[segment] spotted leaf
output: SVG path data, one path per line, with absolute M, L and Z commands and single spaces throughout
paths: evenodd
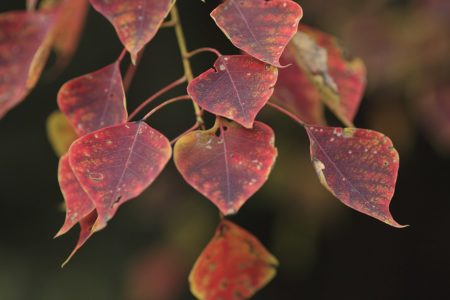
M 390 139 L 382 134 L 374 131 L 362 129 L 340 128 L 313 126 L 306 126 L 307 131 L 311 144 L 311 156 L 313 164 L 321 182 L 331 193 L 348 206 L 358 211 L 380 220 L 394 227 L 403 227 L 394 220 L 389 210 L 389 206 L 394 193 L 399 165 L 399 157 Z
M 293 1 L 289 0 L 255 0 L 251 1 L 231 0 L 226 0 L 211 13 L 211 16 L 219 27 L 235 46 L 261 61 L 280 67 L 279 59 L 284 49 L 296 32 L 298 24 L 303 14 L 301 7 Z
M 194 131 L 184 136 L 176 143 L 174 151 L 174 160 L 177 168 L 187 182 L 216 205 L 224 215 L 235 214 L 240 208 L 266 181 L 277 156 L 277 151 L 274 145 L 274 134 L 271 128 L 260 122 L 255 122 L 253 129 L 246 129 L 235 123 L 218 119 L 212 129 L 205 131 Z
M 56 154 L 60 157 L 68 151 L 70 146 L 78 137 L 72 126 L 70 124 L 65 116 L 59 111 L 54 111 L 47 119 L 47 132 L 48 138 Z
M 56 235 L 56 237 L 60 236 L 68 232 L 72 227 L 90 214 L 95 208 L 94 204 L 88 194 L 84 191 L 74 173 L 69 163 L 69 158 L 67 154 L 60 158 L 59 164 L 58 175 L 59 184 L 64 197 L 66 209 L 66 216 L 65 221 L 62 227 Z
M 256 116 L 272 95 L 278 72 L 276 68 L 261 62 L 248 55 L 236 55 L 232 56 L 222 56 L 217 59 L 214 65 L 214 69 L 210 69 L 193 80 L 188 87 L 188 92 L 196 103 L 204 109 L 214 114 L 229 118 L 233 120 L 247 128 L 251 128 Z
M 81 185 L 93 201 L 98 213 L 98 220 L 93 229 L 97 231 L 105 227 L 108 220 L 112 218 L 120 205 L 127 201 L 140 195 L 156 178 L 162 170 L 171 156 L 171 149 L 169 141 L 160 133 L 143 122 L 133 122 L 104 128 L 84 136 L 73 143 L 69 151 L 70 164 Z
M 227 220 L 223 220 L 218 227 L 213 238 L 197 260 L 190 274 L 189 279 L 191 290 L 196 298 L 201 300 L 232 299 L 247 299 L 251 297 L 260 289 L 268 283 L 276 275 L 277 259 L 271 254 L 265 248 L 252 234 Z
M 95 9 L 109 20 L 113 25 L 122 43 L 130 53 L 134 62 L 136 62 L 137 56 L 140 50 L 154 37 L 163 21 L 168 14 L 175 0 L 89 0 Z
M 35 85 L 41 73 L 47 59 L 50 50 L 51 38 L 51 32 L 54 24 L 55 16 L 53 12 L 35 12 L 15 11 L 0 14 L 0 28 L 1 28 L 0 41 L 0 119 L 11 109 L 21 102 Z
M 115 62 L 95 72 L 71 80 L 63 85 L 58 94 L 58 104 L 61 110 L 67 117 L 79 136 L 82 136 L 92 131 L 112 125 L 122 124 L 127 121 L 127 113 L 125 105 L 125 95 L 120 72 L 119 63 Z

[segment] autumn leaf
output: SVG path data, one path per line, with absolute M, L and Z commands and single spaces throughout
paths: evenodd
M 260 289 L 273 279 L 276 274 L 277 260 L 252 234 L 227 220 L 222 220 L 217 229 L 215 235 L 197 260 L 190 274 L 189 279 L 191 290 L 195 297 L 200 300 L 214 300 L 221 299 L 225 300 L 234 299 L 247 299 L 251 297 Z
M 222 56 L 217 59 L 214 65 L 214 69 L 208 70 L 193 80 L 188 86 L 188 93 L 197 104 L 204 109 L 214 114 L 229 118 L 233 120 L 247 128 L 251 128 L 257 114 L 264 106 L 272 95 L 278 72 L 276 68 L 261 62 L 248 55 L 234 55 L 232 56 Z
M 395 227 L 404 227 L 396 222 L 389 211 L 389 206 L 394 193 L 399 165 L 399 157 L 390 139 L 382 134 L 371 130 L 314 126 L 307 126 L 306 128 L 311 144 L 311 156 L 314 167 L 321 183 L 336 197 L 346 205 L 354 209 Z
M 105 227 L 108 220 L 112 218 L 120 205 L 131 199 L 140 195 L 156 178 L 165 166 L 171 155 L 171 149 L 169 141 L 160 133 L 143 122 L 132 122 L 124 124 L 108 127 L 83 136 L 73 143 L 69 151 L 69 159 L 72 169 L 83 188 L 93 201 L 98 213 L 98 219 L 92 230 L 97 231 Z
M 21 102 L 35 85 L 41 73 L 49 54 L 52 35 L 51 33 L 55 19 L 54 12 L 36 12 L 14 11 L 0 14 L 0 26 L 1 30 L 0 41 L 0 119 L 10 110 Z
M 113 125 L 124 124 L 127 120 L 127 113 L 125 105 L 125 95 L 120 72 L 119 62 L 115 62 L 97 71 L 76 78 L 64 84 L 61 88 L 58 94 L 58 104 L 60 109 L 67 117 L 79 136 L 82 136 L 98 129 Z
M 143 48 L 156 34 L 160 26 L 168 14 L 175 1 L 171 0 L 90 0 L 92 6 L 112 23 L 122 43 L 130 53 L 133 61 L 136 62 L 138 54 Z
M 60 157 L 68 151 L 70 146 L 78 137 L 72 126 L 70 124 L 65 116 L 59 111 L 54 111 L 47 119 L 47 134 L 51 145 L 58 157 Z
M 174 148 L 174 160 L 177 168 L 187 182 L 194 188 L 214 203 L 224 215 L 235 214 L 240 208 L 266 181 L 275 162 L 277 151 L 274 145 L 274 133 L 270 127 L 260 122 L 255 122 L 253 129 L 245 129 L 234 122 L 218 119 L 214 127 L 209 130 L 192 132 L 179 139 Z
M 250 1 L 226 0 L 215 9 L 211 14 L 211 16 L 219 27 L 236 47 L 244 51 L 254 57 L 264 62 L 280 67 L 279 59 L 285 48 L 296 32 L 298 24 L 303 14 L 301 7 L 293 1 L 289 0 L 256 0 Z

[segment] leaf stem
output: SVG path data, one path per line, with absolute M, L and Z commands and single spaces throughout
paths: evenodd
M 150 103 L 157 98 L 170 90 L 183 83 L 186 82 L 186 78 L 187 77 L 183 76 L 182 77 L 171 83 L 155 93 L 146 100 L 139 105 L 130 115 L 128 119 L 129 120 L 133 119 L 136 115 Z
M 219 51 L 213 48 L 207 47 L 202 47 L 187 53 L 185 57 L 187 58 L 191 58 L 191 57 L 196 55 L 200 53 L 206 52 L 210 52 L 215 54 L 217 57 L 221 57 L 222 55 Z
M 36 10 L 36 8 L 38 0 L 27 0 L 26 5 L 26 7 L 27 11 L 32 12 Z
M 135 65 L 133 62 L 130 62 L 130 64 L 128 67 L 123 80 L 123 84 L 125 92 L 127 92 L 128 91 L 130 87 L 137 70 L 139 64 L 143 56 L 143 55 L 145 48 L 143 48 L 138 54 Z
M 181 96 L 175 97 L 168 100 L 162 103 L 153 109 L 142 118 L 142 121 L 144 121 L 148 119 L 149 117 L 162 108 L 168 105 L 179 101 L 186 100 L 192 100 L 190 96 L 188 95 L 183 95 Z
M 189 59 L 187 56 L 188 53 L 184 34 L 182 26 L 180 20 L 177 6 L 175 3 L 170 13 L 171 15 L 171 20 L 175 23 L 174 27 L 178 44 L 180 51 L 182 59 L 184 71 L 187 81 L 189 82 L 193 80 L 193 74 Z M 198 105 L 193 101 L 192 101 L 194 108 L 197 123 L 203 126 L 204 122 L 202 116 L 202 111 Z
M 127 53 L 127 52 L 126 48 L 124 48 L 119 56 L 117 60 L 120 64 L 121 63 Z
M 276 104 L 269 102 L 267 102 L 267 105 L 275 109 L 289 117 L 296 122 L 302 126 L 305 127 L 307 124 L 300 119 L 292 113 L 285 109 L 281 107 Z
M 195 123 L 192 127 L 187 130 L 172 140 L 170 143 L 172 146 L 175 143 L 181 138 L 187 134 L 197 129 L 200 125 L 199 123 Z

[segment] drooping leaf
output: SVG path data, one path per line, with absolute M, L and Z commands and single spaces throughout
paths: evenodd
M 224 120 L 218 119 L 212 129 L 204 131 L 195 131 L 188 134 L 179 139 L 174 148 L 174 160 L 177 168 L 187 182 L 216 205 L 224 215 L 235 214 L 240 208 L 266 181 L 275 162 L 277 151 L 274 145 L 274 133 L 270 127 L 260 122 L 255 122 L 253 129 L 246 129 L 235 123 Z
M 313 164 L 320 181 L 335 197 L 348 206 L 358 211 L 380 220 L 394 227 L 403 227 L 394 220 L 389 210 L 389 206 L 394 193 L 399 165 L 399 157 L 390 139 L 382 134 L 371 130 L 312 126 L 307 126 L 306 128 L 311 144 L 311 156 Z
M 277 259 L 271 254 L 265 248 L 252 234 L 227 220 L 223 220 L 219 225 L 213 238 L 197 260 L 190 274 L 189 279 L 191 291 L 198 300 L 214 300 L 221 299 L 225 300 L 238 299 L 247 299 L 253 296 L 256 292 L 267 284 L 276 275 Z
M 108 220 L 112 218 L 120 205 L 127 201 L 140 195 L 157 177 L 168 161 L 171 155 L 171 147 L 167 138 L 143 122 L 134 122 L 121 125 L 111 126 L 91 133 L 82 137 L 73 143 L 69 151 L 70 164 L 83 189 L 88 193 L 94 203 L 98 213 L 98 220 L 93 230 L 97 231 L 105 227 Z
M 122 124 L 127 121 L 127 113 L 125 105 L 125 95 L 120 72 L 119 63 L 115 62 L 95 72 L 78 77 L 69 81 L 62 86 L 58 94 L 58 104 L 60 109 L 67 117 L 79 136 L 82 136 L 98 129 L 113 125 Z
M 0 119 L 11 109 L 21 102 L 35 85 L 41 73 L 47 59 L 50 50 L 52 25 L 55 19 L 53 12 L 35 12 L 15 11 L 0 14 L 0 28 L 1 28 L 0 41 Z
M 55 237 L 61 236 L 69 231 L 74 225 L 82 220 L 90 214 L 95 208 L 94 204 L 87 193 L 84 191 L 74 173 L 69 163 L 69 158 L 67 154 L 60 158 L 59 164 L 58 175 L 59 184 L 65 200 L 66 208 L 66 216 L 64 224 Z
M 304 25 L 300 25 L 298 30 L 288 47 L 289 51 L 282 58 L 283 62 L 297 65 L 317 88 L 319 93 L 310 95 L 312 98 L 307 100 L 298 94 L 297 100 L 303 106 L 305 101 L 316 102 L 323 101 L 343 123 L 350 127 L 359 107 L 366 83 L 366 72 L 364 64 L 359 58 L 348 58 L 335 38 L 317 30 L 311 28 Z M 303 78 L 298 78 L 299 82 L 305 83 Z M 305 88 L 311 89 L 310 85 Z M 317 120 L 313 124 L 318 124 Z
M 136 62 L 137 56 L 140 50 L 154 37 L 163 21 L 168 14 L 175 0 L 90 0 L 93 7 L 113 24 L 122 43 L 130 53 L 133 61 Z
M 298 24 L 303 14 L 301 7 L 293 1 L 289 0 L 256 0 L 250 1 L 230 0 L 226 0 L 215 9 L 211 14 L 211 16 L 219 27 L 235 46 L 261 61 L 280 67 L 279 59 L 285 48 L 296 32 Z
M 56 154 L 60 157 L 68 151 L 70 146 L 78 137 L 72 126 L 70 124 L 65 116 L 59 111 L 54 111 L 47 119 L 47 133 L 50 143 Z
M 195 102 L 204 109 L 214 114 L 229 118 L 233 120 L 247 128 L 251 128 L 256 116 L 270 98 L 273 92 L 273 87 L 276 83 L 278 71 L 276 68 L 261 62 L 248 55 L 235 55 L 231 56 L 222 56 L 217 59 L 214 65 L 215 69 L 211 69 L 205 72 L 193 80 L 188 86 L 188 92 Z

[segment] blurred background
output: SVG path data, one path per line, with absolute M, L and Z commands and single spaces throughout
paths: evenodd
M 276 133 L 279 158 L 267 184 L 231 219 L 257 236 L 280 261 L 277 277 L 253 299 L 447 299 L 450 278 L 450 84 L 450 2 L 446 0 L 305 0 L 300 2 L 305 14 L 302 22 L 337 36 L 352 54 L 363 58 L 368 67 L 368 88 L 356 121 L 358 127 L 378 130 L 390 136 L 400 153 L 401 164 L 396 193 L 390 208 L 397 222 L 412 225 L 401 231 L 347 208 L 321 187 L 310 163 L 307 139 L 301 127 L 274 111 L 265 108 L 259 119 L 271 125 Z M 54 80 L 49 72 L 45 72 L 39 84 L 26 101 L 6 115 L 0 122 L 0 300 L 68 300 L 89 299 L 164 300 L 191 299 L 187 279 L 190 267 L 213 234 L 219 219 L 216 208 L 186 184 L 171 163 L 153 185 L 140 197 L 123 206 L 107 228 L 93 237 L 63 270 L 60 265 L 71 251 L 78 236 L 77 229 L 56 240 L 51 239 L 65 219 L 56 175 L 58 160 L 47 139 L 46 119 L 56 108 L 56 95 L 60 86 L 69 79 L 98 69 L 114 61 L 121 51 L 121 46 L 111 25 L 91 8 L 78 49 L 71 63 Z M 183 74 L 173 30 L 163 28 L 147 48 L 127 97 L 130 110 L 156 91 Z M 209 13 L 220 1 L 210 0 L 206 3 L 180 0 L 179 5 L 189 48 L 209 46 L 228 54 L 238 53 L 211 20 Z M 179 103 L 164 109 L 149 120 L 150 124 L 172 138 L 191 126 L 194 121 L 190 103 Z M 210 68 L 215 58 L 209 54 L 201 54 L 192 60 L 196 74 Z M 24 1 L 0 1 L 0 12 L 25 8 Z M 179 88 L 159 101 L 184 92 Z

